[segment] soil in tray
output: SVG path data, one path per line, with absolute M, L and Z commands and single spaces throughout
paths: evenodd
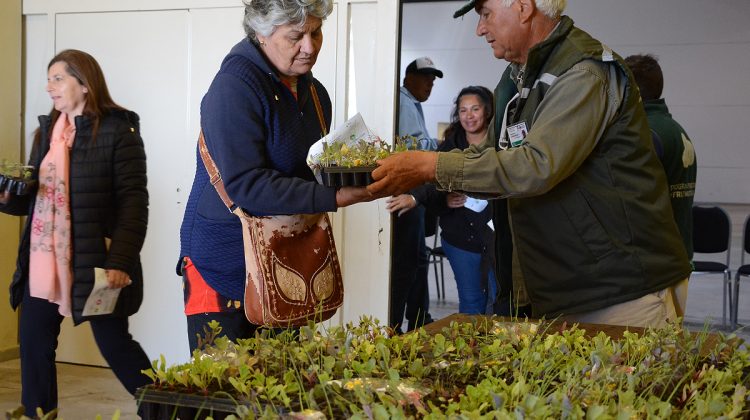
M 323 184 L 327 186 L 334 187 L 357 186 L 357 187 L 366 186 L 373 182 L 372 175 L 371 175 L 376 166 L 372 166 L 350 167 L 352 168 L 331 166 L 332 167 L 323 167 L 321 173 Z

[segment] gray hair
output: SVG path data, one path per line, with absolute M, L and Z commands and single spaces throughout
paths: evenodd
M 536 8 L 540 11 L 546 16 L 550 18 L 555 19 L 559 18 L 562 14 L 566 7 L 566 0 L 535 0 Z M 503 7 L 510 7 L 515 0 L 502 0 Z
M 258 45 L 257 34 L 266 37 L 270 37 L 278 26 L 289 24 L 301 26 L 305 24 L 307 16 L 313 16 L 324 20 L 333 10 L 333 0 L 243 0 L 245 7 L 245 13 L 243 21 L 244 30 L 251 42 Z

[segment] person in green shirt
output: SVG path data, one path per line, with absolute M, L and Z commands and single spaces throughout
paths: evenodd
M 692 209 L 696 183 L 697 171 L 696 154 L 691 140 L 683 128 L 672 116 L 662 96 L 664 82 L 662 70 L 655 56 L 647 54 L 645 55 L 632 55 L 626 58 L 625 62 L 632 72 L 639 88 L 649 125 L 654 134 L 653 139 L 654 145 L 667 177 L 673 215 L 683 240 L 689 259 L 693 257 L 692 232 Z

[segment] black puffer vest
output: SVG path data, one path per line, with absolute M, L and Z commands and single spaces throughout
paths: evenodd
M 72 240 L 72 266 L 74 278 L 72 289 L 73 319 L 76 325 L 86 320 L 81 314 L 94 283 L 94 267 L 122 270 L 129 274 L 133 283 L 122 289 L 113 316 L 128 316 L 137 312 L 143 298 L 143 278 L 139 254 L 145 238 L 148 215 L 148 199 L 145 150 L 139 132 L 138 115 L 129 111 L 115 111 L 103 117 L 94 140 L 92 140 L 93 123 L 83 115 L 76 118 L 76 136 L 70 155 L 70 201 Z M 29 242 L 32 217 L 28 217 L 19 248 L 17 267 L 10 289 L 11 307 L 16 308 L 20 305 L 29 274 Z M 32 149 L 29 164 L 37 168 L 49 149 L 49 137 L 53 122 L 49 116 L 39 116 L 40 134 Z M 33 215 L 36 194 L 30 194 L 27 215 Z M 112 240 L 108 251 L 106 239 Z M 38 179 L 38 170 L 33 177 Z

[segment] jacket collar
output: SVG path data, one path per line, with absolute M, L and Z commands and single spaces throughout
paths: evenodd
M 236 55 L 243 57 L 250 61 L 272 80 L 278 87 L 274 89 L 281 89 L 282 82 L 278 74 L 277 70 L 267 59 L 261 52 L 257 46 L 251 42 L 248 38 L 244 38 L 233 47 L 227 58 Z M 313 77 L 312 72 L 309 72 L 298 77 L 298 97 L 297 102 L 300 108 L 305 107 L 310 96 L 309 91 L 309 87 L 313 82 Z M 287 89 L 284 85 L 283 89 Z
M 660 98 L 653 100 L 643 101 L 644 108 L 648 111 L 652 111 L 665 113 L 671 115 L 664 99 L 665 98 Z
M 85 115 L 81 115 L 74 118 L 74 123 L 77 131 L 79 132 L 87 128 L 91 125 L 91 119 Z M 49 128 L 53 122 L 52 119 L 51 114 L 47 115 L 40 115 L 38 118 L 39 123 L 43 130 L 44 131 L 48 132 Z
M 139 120 L 138 114 L 130 110 L 119 109 L 113 110 L 101 117 L 103 119 L 109 116 L 122 120 L 133 126 L 138 133 L 140 133 Z M 92 121 L 87 115 L 82 115 L 75 117 L 74 122 L 78 132 L 90 128 Z M 52 123 L 51 115 L 40 115 L 38 119 L 40 126 L 45 131 L 47 131 Z
M 234 55 L 239 55 L 248 59 L 264 73 L 269 75 L 275 82 L 281 83 L 277 70 L 260 51 L 256 45 L 251 42 L 247 37 L 235 45 L 230 52 L 229 56 Z M 300 76 L 298 79 L 306 84 L 311 82 L 313 78 L 312 71 Z
M 554 29 L 546 39 L 535 45 L 529 51 L 525 67 L 524 85 L 531 83 L 537 78 L 537 74 L 541 69 L 548 58 L 553 52 L 555 48 L 570 32 L 573 29 L 574 23 L 572 19 L 564 15 Z M 516 65 L 513 69 L 516 75 L 520 67 Z

